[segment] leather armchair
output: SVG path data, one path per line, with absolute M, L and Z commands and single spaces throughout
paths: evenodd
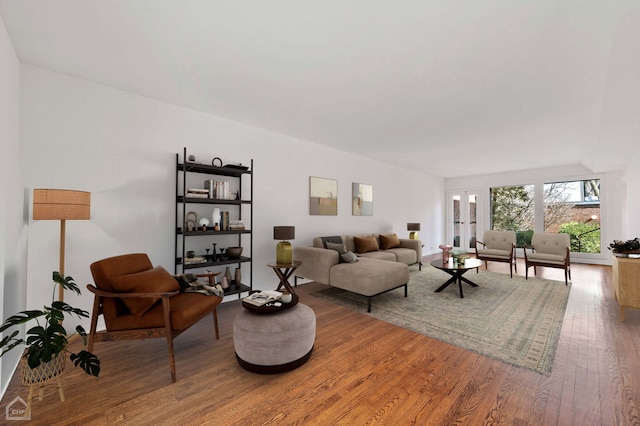
M 112 257 L 95 262 L 89 266 L 96 285 L 88 284 L 87 288 L 95 295 L 89 336 L 88 349 L 92 353 L 95 342 L 153 338 L 166 338 L 169 356 L 169 362 L 172 382 L 176 382 L 175 361 L 173 346 L 173 339 L 210 313 L 213 317 L 216 340 L 219 334 L 216 308 L 222 301 L 221 297 L 196 293 L 182 293 L 176 279 L 160 266 L 154 268 L 146 254 L 137 253 Z M 106 330 L 96 330 L 99 315 L 103 314 Z M 202 274 L 209 277 L 212 282 L 213 274 Z

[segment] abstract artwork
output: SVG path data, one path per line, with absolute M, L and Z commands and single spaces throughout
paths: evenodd
M 310 177 L 310 215 L 337 215 L 337 205 L 338 181 L 333 179 L 329 179 L 317 177 Z
M 372 185 L 357 183 L 352 183 L 352 215 L 357 216 L 373 216 L 373 187 Z

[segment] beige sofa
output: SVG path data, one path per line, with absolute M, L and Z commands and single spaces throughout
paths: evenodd
M 303 262 L 295 271 L 296 277 L 304 278 L 353 292 L 367 297 L 367 310 L 371 313 L 371 301 L 372 297 L 397 288 L 404 287 L 406 298 L 409 275 L 408 265 L 418 264 L 421 269 L 422 245 L 419 240 L 402 239 L 386 234 L 368 234 L 366 235 L 350 235 L 339 237 L 318 237 L 313 240 L 313 247 L 303 246 L 294 248 L 294 259 Z M 325 241 L 331 246 L 330 240 L 335 244 L 341 241 L 346 251 L 356 254 L 358 261 L 351 263 L 340 259 L 344 257 L 338 250 L 326 248 Z M 372 247 L 374 239 L 377 244 L 377 251 Z M 363 247 L 363 241 L 371 245 Z

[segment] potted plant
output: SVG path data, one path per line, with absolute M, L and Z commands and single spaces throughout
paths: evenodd
M 54 377 L 60 374 L 64 368 L 65 352 L 69 353 L 74 365 L 81 368 L 88 374 L 98 377 L 100 369 L 100 362 L 97 356 L 85 350 L 74 353 L 67 350 L 68 334 L 62 323 L 66 314 L 72 314 L 78 317 L 89 318 L 89 312 L 75 308 L 62 301 L 55 301 L 53 296 L 51 306 L 44 306 L 42 310 L 32 310 L 22 311 L 6 319 L 0 327 L 0 334 L 9 329 L 33 321 L 37 323 L 27 330 L 25 338 L 19 337 L 19 330 L 15 330 L 0 341 L 0 357 L 14 348 L 23 344 L 27 346 L 23 359 L 23 383 L 27 384 Z M 53 295 L 56 294 L 56 288 L 59 284 L 63 289 L 72 291 L 79 295 L 80 291 L 76 284 L 70 276 L 64 277 L 58 272 L 53 272 Z M 83 339 L 86 346 L 86 333 L 83 327 L 78 325 L 75 330 Z M 38 375 L 37 379 L 29 379 L 30 374 Z M 42 377 L 43 370 L 51 377 Z
M 618 240 L 614 240 L 613 243 L 610 243 L 608 249 L 612 251 L 613 254 L 619 257 L 624 257 L 630 253 L 640 253 L 640 239 L 636 237 L 635 239 L 624 241 Z

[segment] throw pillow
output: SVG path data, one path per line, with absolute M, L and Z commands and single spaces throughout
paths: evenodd
M 398 237 L 397 234 L 388 235 L 384 235 L 382 234 L 379 236 L 380 240 L 380 248 L 383 250 L 400 247 L 400 242 Z
M 356 255 L 352 252 L 348 251 L 340 255 L 341 262 L 344 263 L 353 263 L 358 261 L 358 259 Z
M 343 244 L 343 241 L 341 236 L 328 236 L 326 237 L 320 237 L 321 240 L 324 246 L 324 248 L 328 248 L 327 243 Z
M 110 280 L 112 287 L 118 292 L 132 293 L 137 292 L 141 293 L 160 292 L 178 291 L 180 287 L 178 283 L 170 273 L 160 266 L 157 266 L 151 269 L 137 273 L 130 274 L 113 277 Z M 122 300 L 132 314 L 141 317 L 160 301 L 160 297 L 156 298 L 123 298 Z
M 343 254 L 346 253 L 346 249 L 344 245 L 345 244 L 340 243 L 340 244 L 328 242 L 325 242 L 326 248 L 338 251 L 339 254 Z
M 354 237 L 354 241 L 356 249 L 356 253 L 363 253 L 375 251 L 379 251 L 378 243 L 374 235 L 369 237 Z

